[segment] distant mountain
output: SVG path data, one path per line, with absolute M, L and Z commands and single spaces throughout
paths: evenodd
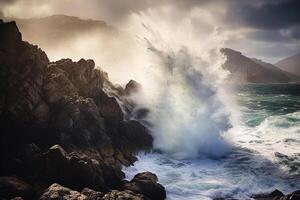
M 98 20 L 82 19 L 77 17 L 62 15 L 55 15 L 42 18 L 20 19 L 10 19 L 16 21 L 24 39 L 32 43 L 38 44 L 42 48 L 47 51 L 50 60 L 56 60 L 62 56 L 69 57 L 73 59 L 79 59 L 82 57 L 89 57 L 94 59 L 96 63 L 100 63 L 106 66 L 111 66 L 107 70 L 113 69 L 113 66 L 121 66 L 124 64 L 117 62 L 129 57 L 129 52 L 124 53 L 124 48 L 131 49 L 131 39 L 129 35 L 112 26 L 108 25 L 105 21 Z M 229 70 L 231 74 L 228 79 L 230 82 L 241 83 L 285 83 L 289 82 L 300 81 L 300 72 L 298 66 L 298 75 L 293 74 L 295 70 L 288 70 L 280 66 L 280 68 L 268 63 L 256 59 L 252 59 L 245 56 L 240 52 L 227 48 L 220 50 L 226 55 L 227 60 L 223 67 Z M 299 62 L 300 54 L 286 59 L 278 63 L 287 63 L 294 66 Z M 109 53 L 106 49 L 110 49 Z
M 33 43 L 37 44 L 41 47 L 46 49 L 54 47 L 66 42 L 86 33 L 93 31 L 97 31 L 100 35 L 109 34 L 109 35 L 118 33 L 117 29 L 116 29 L 111 26 L 107 25 L 104 21 L 87 19 L 83 19 L 76 17 L 64 15 L 55 15 L 41 18 L 17 19 L 10 19 L 15 20 L 18 26 L 22 33 L 23 38 Z
M 285 71 L 299 75 L 300 75 L 300 53 L 297 54 L 293 56 L 291 56 L 280 61 L 274 64 L 283 70 Z
M 245 56 L 240 52 L 227 48 L 225 48 L 220 51 L 228 58 L 223 67 L 228 70 L 231 74 L 228 79 L 229 82 L 240 83 L 286 83 L 295 81 L 300 80 L 300 77 L 284 71 L 273 65 L 254 58 L 252 59 Z

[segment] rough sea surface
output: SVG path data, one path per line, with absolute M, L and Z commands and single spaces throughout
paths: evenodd
M 160 182 L 166 187 L 168 198 L 169 200 L 189 199 L 193 200 L 200 199 L 212 199 L 218 197 L 248 198 L 253 194 L 272 191 L 277 188 L 286 194 L 300 188 L 300 85 L 292 84 L 254 84 L 237 88 L 235 93 L 237 96 L 237 107 L 233 108 L 239 112 L 239 123 L 235 124 L 228 132 L 224 133 L 224 140 L 227 140 L 231 145 L 231 150 L 227 154 L 220 158 L 215 158 L 199 153 L 199 157 L 195 159 L 177 159 L 167 154 L 155 152 L 148 154 L 142 154 L 138 156 L 139 159 L 134 166 L 124 169 L 128 179 L 131 179 L 134 174 L 144 171 L 150 171 L 157 174 Z

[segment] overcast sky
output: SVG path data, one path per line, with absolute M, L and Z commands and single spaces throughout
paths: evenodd
M 280 59 L 300 52 L 300 0 L 0 0 L 1 15 L 8 17 L 14 17 L 25 18 L 38 17 L 56 14 L 64 14 L 76 16 L 83 18 L 88 18 L 104 20 L 108 23 L 117 27 L 126 21 L 128 17 L 134 13 L 140 13 L 154 11 L 163 11 L 167 10 L 169 12 L 160 12 L 162 19 L 166 18 L 175 23 L 178 20 L 188 17 L 190 22 L 203 37 L 216 27 L 226 33 L 227 39 L 224 46 L 238 50 L 251 57 L 256 57 L 271 62 L 275 62 Z

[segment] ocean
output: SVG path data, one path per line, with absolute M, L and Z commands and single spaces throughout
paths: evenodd
M 253 194 L 268 192 L 277 189 L 285 193 L 291 192 L 300 188 L 300 85 L 294 84 L 251 84 L 236 88 L 234 93 L 236 102 L 234 109 L 239 112 L 238 122 L 234 124 L 220 136 L 230 147 L 228 151 L 222 156 L 212 156 L 206 152 L 202 153 L 199 147 L 198 157 L 186 158 L 179 158 L 168 153 L 157 151 L 150 153 L 138 155 L 138 161 L 131 167 L 124 168 L 127 179 L 131 179 L 137 172 L 150 171 L 157 174 L 160 183 L 166 187 L 167 193 L 167 199 L 172 200 L 187 199 L 185 200 L 208 199 L 213 199 L 218 197 L 239 198 L 249 198 Z M 209 142 L 209 149 L 219 148 L 217 143 Z

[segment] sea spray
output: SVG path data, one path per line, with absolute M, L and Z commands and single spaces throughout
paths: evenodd
M 151 125 L 149 128 L 154 138 L 154 147 L 166 153 L 168 153 L 178 158 L 194 158 L 200 156 L 208 156 L 219 157 L 224 155 L 229 150 L 229 146 L 222 136 L 231 126 L 231 114 L 227 106 L 228 96 L 229 92 L 225 86 L 224 81 L 228 73 L 221 67 L 226 58 L 219 52 L 223 41 L 216 28 L 206 41 L 198 39 L 189 23 L 183 20 L 180 25 L 181 30 L 175 29 L 162 22 L 163 23 L 151 21 L 152 17 L 140 14 L 133 17 L 135 23 L 140 22 L 133 27 L 142 27 L 142 29 L 136 32 L 141 49 L 147 49 L 144 53 L 145 59 L 144 63 L 145 76 L 142 81 L 143 87 L 143 94 L 134 96 L 136 100 L 141 106 L 150 108 L 150 113 L 147 119 Z

